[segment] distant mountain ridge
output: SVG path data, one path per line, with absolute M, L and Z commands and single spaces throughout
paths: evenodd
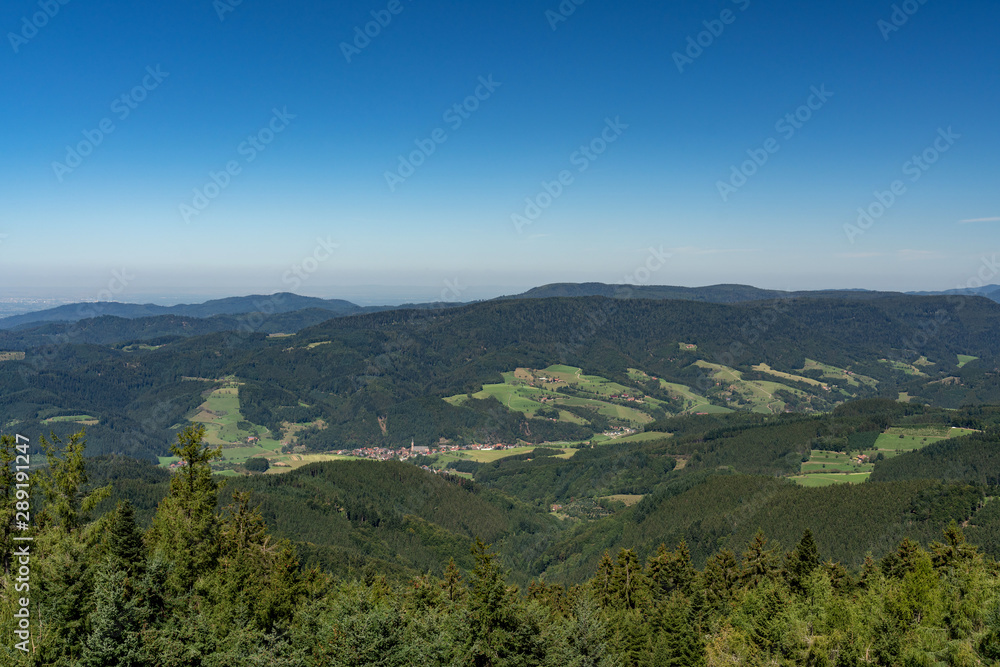
M 72 322 L 104 316 L 132 319 L 170 315 L 185 317 L 206 318 L 221 315 L 236 315 L 256 312 L 279 314 L 308 309 L 319 309 L 328 311 L 337 316 L 364 312 L 368 310 L 346 300 L 300 296 L 290 293 L 279 293 L 271 295 L 253 295 L 212 300 L 199 304 L 181 304 L 173 306 L 162 306 L 151 304 L 135 304 L 115 302 L 76 303 L 0 319 L 0 329 L 9 329 L 46 322 Z
M 994 300 L 1000 299 L 1000 285 L 992 284 L 976 288 L 972 287 L 964 288 L 959 288 L 942 291 L 917 291 L 907 292 L 907 294 L 921 296 L 955 295 L 980 296 L 985 296 Z
M 502 298 L 539 298 L 600 296 L 612 298 L 679 300 L 726 304 L 787 298 L 812 297 L 816 298 L 833 297 L 860 298 L 891 295 L 895 293 L 858 290 L 785 291 L 764 289 L 742 284 L 723 284 L 699 287 L 666 286 L 662 285 L 637 285 L 594 283 L 555 283 L 534 288 L 521 294 Z
M 943 291 L 899 292 L 857 289 L 803 290 L 793 291 L 765 289 L 743 284 L 721 284 L 698 287 L 684 287 L 680 286 L 612 284 L 589 282 L 585 283 L 553 283 L 537 287 L 520 294 L 502 297 L 503 299 L 601 296 L 611 298 L 625 298 L 687 300 L 714 303 L 736 303 L 786 298 L 839 298 L 862 299 L 897 295 L 926 296 L 942 296 L 953 295 L 984 296 L 1000 303 L 1000 285 L 991 285 L 980 288 L 959 289 Z
M 207 318 L 262 313 L 270 316 L 307 310 L 315 312 L 325 311 L 336 317 L 391 310 L 442 308 L 467 305 L 459 302 L 410 303 L 393 306 L 360 306 L 347 300 L 300 296 L 292 293 L 277 293 L 272 295 L 252 295 L 211 300 L 200 304 L 183 304 L 172 306 L 113 302 L 75 303 L 0 319 L 0 330 L 23 329 L 53 322 L 70 323 L 107 316 L 128 319 L 150 318 L 168 315 L 192 318 Z M 498 297 L 497 300 L 600 296 L 610 298 L 697 301 L 709 303 L 728 304 L 788 298 L 842 298 L 858 300 L 890 296 L 939 296 L 950 295 L 983 296 L 1000 303 L 1000 285 L 990 285 L 980 288 L 959 289 L 936 292 L 892 292 L 858 289 L 785 291 L 759 288 L 750 285 L 724 284 L 696 287 L 657 285 L 634 285 L 587 282 L 583 283 L 555 283 L 539 286 L 519 294 Z M 218 323 L 205 330 L 219 331 Z

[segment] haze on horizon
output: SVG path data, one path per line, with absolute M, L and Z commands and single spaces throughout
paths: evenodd
M 430 299 L 447 292 L 457 300 L 485 298 L 558 281 L 699 286 L 734 282 L 772 289 L 944 290 L 968 285 L 996 267 L 1000 206 L 995 194 L 999 52 L 992 35 L 1000 7 L 984 0 L 831 3 L 793 8 L 748 0 L 716 0 L 680 7 L 649 1 L 628 7 L 598 2 L 514 2 L 492 5 L 376 0 L 336 7 L 313 0 L 286 3 L 221 0 L 162 6 L 66 3 L 42 21 L 38 1 L 14 0 L 0 9 L 7 113 L 0 162 L 0 297 L 88 300 L 114 284 L 116 300 L 192 299 L 284 291 L 370 303 Z

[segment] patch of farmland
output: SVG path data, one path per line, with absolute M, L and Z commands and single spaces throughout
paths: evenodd
M 958 354 L 957 356 L 958 360 L 957 367 L 961 368 L 965 365 L 979 358 L 975 356 Z
M 818 487 L 831 486 L 836 484 L 851 483 L 861 483 L 866 482 L 871 473 L 869 472 L 862 472 L 858 473 L 812 474 L 795 476 L 788 478 L 805 487 Z
M 99 423 L 99 420 L 95 417 L 88 415 L 75 415 L 73 416 L 65 416 L 51 417 L 43 420 L 42 424 L 61 423 L 78 423 L 82 425 L 95 425 Z
M 818 370 L 822 371 L 822 377 L 845 380 L 852 386 L 857 386 L 864 385 L 872 387 L 878 384 L 877 380 L 868 376 L 858 374 L 848 370 L 807 358 L 801 371 Z
M 751 367 L 754 370 L 775 376 L 782 379 L 800 382 L 825 389 L 826 385 L 815 379 L 774 370 L 767 363 L 761 363 Z
M 908 375 L 916 377 L 927 377 L 927 374 L 922 371 L 914 364 L 910 364 L 895 360 L 881 359 L 880 362 L 890 365 L 891 367 Z

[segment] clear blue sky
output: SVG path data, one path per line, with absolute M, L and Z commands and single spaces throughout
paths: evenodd
M 898 289 L 946 289 L 965 283 L 1000 246 L 1000 184 L 998 179 L 1000 48 L 995 37 L 1000 8 L 993 0 L 913 0 L 897 14 L 889 1 L 799 3 L 740 0 L 617 3 L 587 0 L 562 17 L 558 0 L 491 3 L 431 1 L 195 0 L 155 3 L 55 1 L 44 16 L 45 1 L 7 0 L 0 10 L 0 92 L 3 96 L 0 161 L 0 285 L 5 294 L 93 296 L 110 285 L 121 300 L 152 294 L 240 294 L 286 290 L 329 297 L 417 293 L 468 298 L 552 281 L 623 281 L 692 285 L 737 282 L 776 288 L 864 287 Z M 875 192 L 891 192 L 894 180 L 899 193 L 883 213 L 856 229 L 859 206 L 879 213 Z M 411 173 L 398 160 L 419 148 L 435 147 Z M 392 18 L 366 43 L 355 32 L 378 18 Z M 766 163 L 745 165 L 746 183 L 732 173 L 755 155 Z M 907 163 L 927 149 L 935 164 Z M 533 212 L 526 197 L 548 206 Z M 651 247 L 669 258 L 651 260 Z

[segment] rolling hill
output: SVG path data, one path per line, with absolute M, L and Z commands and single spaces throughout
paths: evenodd
M 202 400 L 201 394 L 227 377 L 241 382 L 241 409 L 248 420 L 279 434 L 285 423 L 324 422 L 299 434 L 300 443 L 315 451 L 372 445 L 402 447 L 414 439 L 426 443 L 448 440 L 501 442 L 587 439 L 599 428 L 584 416 L 554 420 L 508 409 L 493 396 L 470 398 L 519 368 L 544 369 L 554 364 L 569 365 L 655 399 L 666 412 L 674 399 L 740 409 L 820 410 L 852 398 L 907 395 L 911 399 L 950 407 L 1000 399 L 998 372 L 1000 306 L 984 298 L 887 296 L 862 299 L 799 299 L 731 304 L 594 297 L 498 300 L 439 310 L 399 309 L 329 319 L 289 336 L 227 331 L 127 346 L 120 329 L 136 326 L 135 335 L 162 333 L 155 321 L 87 320 L 79 329 L 94 332 L 94 343 L 80 344 L 69 338 L 37 349 L 25 344 L 23 360 L 12 354 L 0 363 L 0 426 L 41 427 L 41 421 L 62 415 L 91 415 L 100 422 L 91 429 L 94 452 L 163 455 L 172 434 Z M 274 316 L 273 326 L 283 328 L 280 317 L 300 317 L 292 313 Z M 445 398 L 467 394 L 470 400 L 446 402 Z

